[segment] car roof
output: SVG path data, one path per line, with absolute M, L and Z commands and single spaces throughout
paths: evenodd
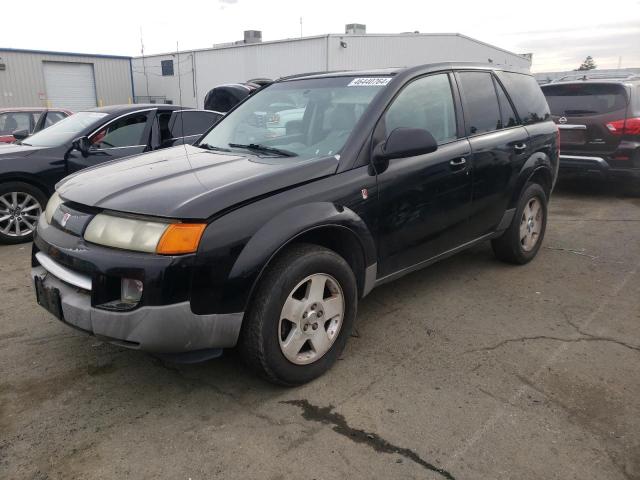
M 468 62 L 442 62 L 408 67 L 399 67 L 375 69 L 357 70 L 348 70 L 325 72 L 314 72 L 288 76 L 280 78 L 276 81 L 284 81 L 306 79 L 325 78 L 351 76 L 393 76 L 407 72 L 418 72 L 427 73 L 432 71 L 474 69 L 507 71 L 531 75 L 529 71 L 521 68 L 509 66 L 486 63 Z
M 111 115 L 118 115 L 143 110 L 155 109 L 160 108 L 164 110 L 183 110 L 187 108 L 178 105 L 168 104 L 124 104 L 122 105 L 113 105 L 84 110 L 83 111 L 104 113 Z
M 33 112 L 56 111 L 60 111 L 68 113 L 72 113 L 71 111 L 63 108 L 59 108 L 37 107 L 5 107 L 0 109 L 0 113 L 13 112 Z

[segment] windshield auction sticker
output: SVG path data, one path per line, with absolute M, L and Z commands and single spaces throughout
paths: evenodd
M 356 78 L 351 81 L 348 85 L 349 87 L 358 86 L 385 86 L 391 81 L 391 77 L 363 77 L 361 78 Z

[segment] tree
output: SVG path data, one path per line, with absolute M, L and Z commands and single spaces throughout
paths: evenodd
M 591 56 L 587 56 L 583 63 L 580 66 L 577 70 L 580 71 L 585 71 L 595 69 L 597 66 Z

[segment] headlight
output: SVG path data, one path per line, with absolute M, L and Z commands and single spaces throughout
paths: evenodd
M 175 255 L 195 252 L 206 224 L 174 223 L 159 221 L 151 221 L 126 218 L 105 214 L 97 214 L 87 226 L 84 236 L 86 241 L 110 247 L 143 252 Z
M 60 197 L 56 191 L 50 198 L 47 204 L 45 211 L 45 218 L 47 223 L 50 224 L 54 214 L 57 209 L 63 202 L 63 201 Z

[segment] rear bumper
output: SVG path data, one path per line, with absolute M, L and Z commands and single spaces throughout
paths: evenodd
M 596 175 L 616 177 L 625 177 L 640 178 L 640 168 L 631 167 L 627 168 L 612 167 L 606 158 L 597 156 L 569 155 L 561 154 L 559 167 L 561 172 L 568 173 L 588 175 Z
M 34 266 L 31 271 L 32 278 L 39 277 L 46 288 L 55 289 L 59 291 L 63 317 L 62 322 L 86 333 L 100 337 L 112 343 L 129 348 L 158 353 L 181 353 L 214 348 L 226 348 L 235 346 L 239 335 L 243 313 L 225 314 L 197 315 L 192 313 L 189 302 L 168 305 L 143 307 L 130 311 L 108 311 L 91 306 L 90 292 L 65 282 L 48 271 L 42 266 Z

